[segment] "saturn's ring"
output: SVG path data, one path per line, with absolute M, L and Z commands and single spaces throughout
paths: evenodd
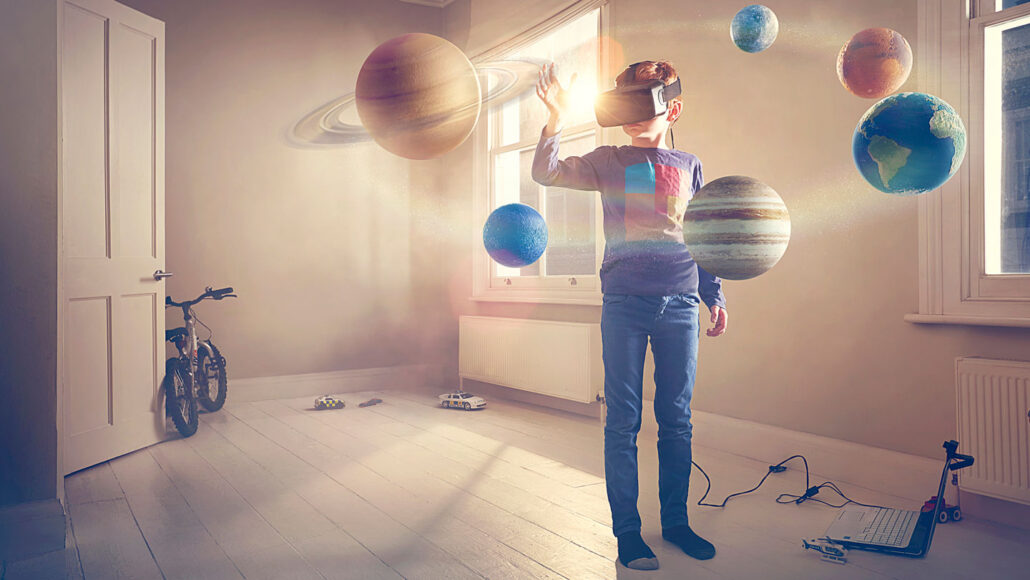
M 340 119 L 341 114 L 355 104 L 356 96 L 352 91 L 325 104 L 307 115 L 294 125 L 290 135 L 292 141 L 298 144 L 332 146 L 372 141 L 372 137 L 362 126 L 345 122 Z M 484 62 L 474 65 L 480 82 L 483 106 L 503 104 L 516 97 L 521 96 L 535 86 L 540 67 L 548 62 L 542 59 L 522 58 L 509 60 Z

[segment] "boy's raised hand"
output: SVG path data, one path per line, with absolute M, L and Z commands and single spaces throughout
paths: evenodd
M 578 75 L 573 73 L 568 87 L 562 87 L 557 74 L 556 66 L 553 62 L 542 67 L 539 74 L 539 78 L 536 88 L 537 95 L 547 107 L 550 115 L 546 131 L 550 136 L 561 130 L 564 119 L 567 115 L 570 107 L 570 90 Z

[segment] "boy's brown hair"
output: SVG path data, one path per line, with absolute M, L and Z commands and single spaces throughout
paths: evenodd
M 643 61 L 637 64 L 635 70 L 635 74 L 633 79 L 628 78 L 630 70 L 628 67 L 615 78 L 616 86 L 619 87 L 630 84 L 653 80 L 661 80 L 664 84 L 668 85 L 674 82 L 678 79 L 678 75 L 671 62 L 664 60 L 658 61 Z M 681 100 L 679 96 L 671 100 Z

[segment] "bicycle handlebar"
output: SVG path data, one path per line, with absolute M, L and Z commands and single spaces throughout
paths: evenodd
M 170 295 L 166 295 L 166 306 L 188 307 L 196 304 L 208 298 L 219 300 L 228 297 L 238 297 L 233 293 L 234 289 L 230 287 L 214 290 L 210 287 L 207 287 L 204 293 L 200 294 L 196 299 L 182 302 L 177 302 L 173 301 Z

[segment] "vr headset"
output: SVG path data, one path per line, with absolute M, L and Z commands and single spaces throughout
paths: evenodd
M 595 102 L 595 114 L 598 124 L 603 127 L 614 127 L 648 120 L 667 112 L 669 101 L 681 94 L 680 79 L 666 86 L 661 80 L 654 80 L 643 83 L 634 83 L 636 67 L 642 63 L 637 62 L 629 66 L 629 83 L 601 94 Z

